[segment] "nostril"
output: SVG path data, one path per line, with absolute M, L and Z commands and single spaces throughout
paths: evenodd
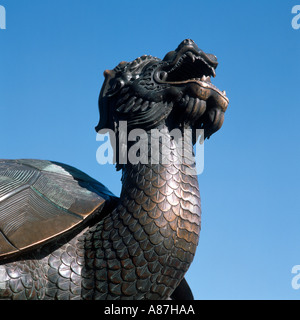
M 182 41 L 179 46 L 180 47 L 188 45 L 193 45 L 196 43 L 192 40 L 190 39 L 186 39 Z
M 185 44 L 193 44 L 194 42 L 194 41 L 190 39 L 186 39 L 182 42 Z

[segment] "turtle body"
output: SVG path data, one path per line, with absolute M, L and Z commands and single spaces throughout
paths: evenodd
M 105 79 L 99 97 L 100 120 L 96 128 L 97 132 L 108 133 L 115 143 L 114 156 L 117 170 L 122 170 L 122 190 L 118 199 L 106 187 L 82 172 L 70 166 L 56 162 L 39 160 L 0 160 L 0 299 L 103 300 L 122 299 L 139 300 L 194 299 L 184 277 L 195 256 L 201 228 L 201 201 L 193 148 L 200 134 L 199 129 L 204 130 L 203 138 L 208 138 L 222 127 L 225 112 L 229 101 L 225 93 L 211 83 L 218 63 L 214 55 L 204 53 L 191 39 L 185 39 L 174 51 L 170 51 L 163 60 L 152 56 L 143 55 L 131 62 L 122 62 L 112 70 L 104 71 Z
M 42 160 L 23 159 L 25 160 L 0 160 L 0 261 L 46 243 L 70 231 L 81 227 L 90 219 L 100 214 L 107 200 L 114 198 L 113 194 L 100 183 L 75 168 L 60 163 Z
M 112 204 L 118 200 L 107 188 L 86 174 L 70 166 L 56 162 L 41 160 L 22 159 L 24 160 L 0 160 L 0 299 L 28 300 L 37 299 L 65 300 L 82 299 L 84 292 L 90 292 L 82 287 L 84 276 L 82 269 L 85 263 L 84 254 L 84 232 L 88 227 L 90 223 L 101 220 Z

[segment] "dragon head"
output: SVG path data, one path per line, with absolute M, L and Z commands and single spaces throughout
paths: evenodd
M 128 129 L 139 128 L 146 130 L 158 127 L 162 124 L 166 124 L 170 127 L 204 129 L 205 137 L 209 138 L 212 134 L 221 128 L 229 101 L 224 91 L 222 92 L 211 83 L 211 77 L 215 77 L 215 70 L 218 64 L 217 59 L 214 55 L 204 53 L 192 40 L 186 39 L 173 51 L 167 53 L 163 60 L 149 55 L 142 56 L 131 62 L 122 62 L 115 68 L 104 72 L 105 80 L 99 96 L 100 122 L 96 128 L 97 132 L 102 129 L 109 129 L 117 131 L 119 121 L 127 121 Z

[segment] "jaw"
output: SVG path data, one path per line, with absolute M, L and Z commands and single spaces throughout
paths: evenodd
M 205 53 L 197 47 L 195 43 L 190 40 L 184 40 L 176 50 L 168 53 L 164 59 L 165 63 L 155 74 L 154 77 L 157 82 L 163 84 L 168 84 L 174 86 L 192 88 L 191 92 L 195 97 L 206 101 L 210 98 L 214 99 L 217 104 L 225 111 L 229 102 L 225 91 L 222 91 L 212 84 L 211 78 L 216 76 L 215 70 L 218 64 L 215 56 Z
M 170 85 L 181 89 L 182 95 L 181 99 L 179 103 L 181 116 L 194 127 L 199 128 L 206 129 L 205 136 L 208 137 L 221 128 L 224 118 L 224 112 L 226 111 L 229 101 L 225 91 L 221 91 L 211 83 L 211 77 L 215 77 L 215 70 L 218 64 L 215 56 L 202 52 L 192 40 L 184 40 L 176 50 L 168 53 L 164 59 L 164 64 L 154 75 L 155 79 L 158 83 Z

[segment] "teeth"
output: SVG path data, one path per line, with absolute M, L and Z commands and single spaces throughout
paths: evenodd
M 206 75 L 202 76 L 200 80 L 203 81 L 207 82 L 211 82 L 210 77 L 211 76 L 204 76 Z
M 200 78 L 191 78 L 190 80 L 200 81 L 211 82 L 210 80 L 210 76 L 203 76 Z
M 168 72 L 168 74 L 172 73 L 175 70 L 179 68 L 182 64 L 184 60 L 188 58 L 192 60 L 192 64 L 193 63 L 197 60 L 199 60 L 204 63 L 204 65 L 210 70 L 210 74 L 213 78 L 214 77 L 216 76 L 214 68 L 212 67 L 201 57 L 193 54 L 192 52 L 188 51 L 180 57 L 174 66 Z M 211 82 L 210 77 L 211 76 L 203 76 L 200 78 L 195 78 L 191 80 L 196 80 L 208 82 Z M 165 80 L 165 78 L 160 78 L 163 80 Z
M 189 51 L 189 52 L 186 53 L 186 56 L 190 57 L 192 61 L 193 62 L 194 62 L 196 58 L 195 55 L 191 54 L 193 53 Z

